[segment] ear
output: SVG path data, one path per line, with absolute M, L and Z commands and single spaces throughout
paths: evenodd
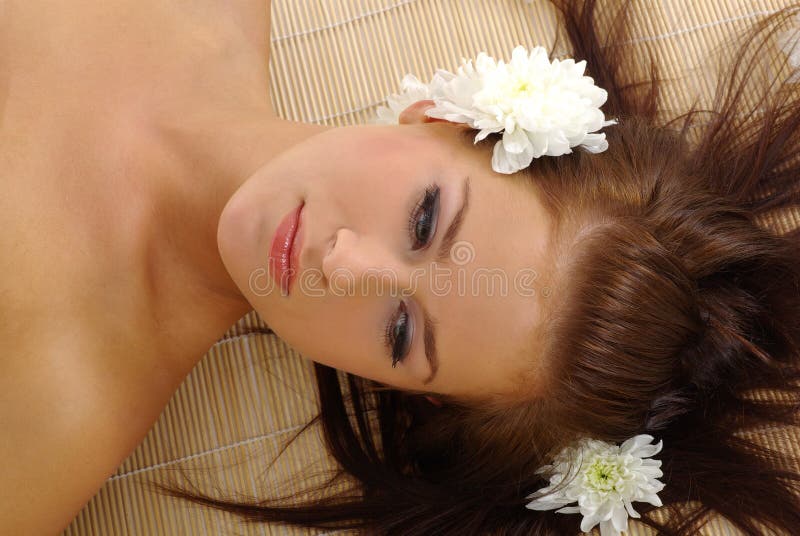
M 399 117 L 399 124 L 411 124 L 435 122 L 441 122 L 452 123 L 443 119 L 427 117 L 424 112 L 435 105 L 434 100 L 420 100 L 410 105 L 403 110 Z

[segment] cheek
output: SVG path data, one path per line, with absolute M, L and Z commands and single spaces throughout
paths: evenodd
M 341 137 L 317 141 L 318 154 L 311 155 L 319 164 L 319 172 L 329 194 L 342 198 L 342 202 L 347 203 L 351 200 L 361 200 L 372 206 L 380 203 L 386 210 L 386 200 L 405 202 L 410 194 L 409 185 L 432 181 L 437 177 L 435 171 L 442 160 L 441 147 L 428 138 L 409 132 L 402 133 L 398 132 L 402 127 L 389 130 L 385 129 L 354 131 L 347 134 L 343 129 Z
M 294 349 L 308 359 L 361 376 L 374 376 L 382 364 L 379 342 L 381 323 L 380 313 L 374 312 L 375 307 L 351 297 L 304 297 L 297 296 L 303 303 L 289 304 L 285 307 L 276 306 L 272 307 L 266 304 L 256 308 L 262 318 L 279 337 Z

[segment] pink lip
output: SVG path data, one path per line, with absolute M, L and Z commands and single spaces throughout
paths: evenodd
M 305 202 L 285 215 L 278 226 L 270 248 L 269 259 L 270 270 L 274 281 L 281 288 L 283 295 L 288 295 L 290 287 L 299 271 L 299 255 L 302 245 L 302 238 L 295 243 L 295 239 L 300 223 L 300 215 Z

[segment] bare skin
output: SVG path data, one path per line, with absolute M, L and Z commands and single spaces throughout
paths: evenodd
M 68 3 L 0 0 L 0 249 L 0 443 L 0 524 L 8 534 L 55 534 L 61 532 L 144 437 L 188 372 L 233 323 L 253 308 L 228 278 L 215 246 L 219 213 L 237 186 L 273 156 L 329 127 L 284 121 L 273 114 L 268 91 L 269 0 L 148 2 L 78 0 Z
M 463 136 L 465 125 L 425 117 L 433 101 L 418 101 L 402 111 L 399 125 L 360 125 L 338 128 L 287 121 L 275 116 L 269 97 L 269 1 L 76 1 L 62 6 L 36 0 L 7 0 L 0 4 L 0 250 L 0 397 L 0 527 L 12 534 L 55 534 L 66 526 L 144 437 L 187 374 L 232 324 L 254 307 L 284 341 L 315 361 L 401 389 L 468 398 L 542 392 L 547 377 L 534 345 L 543 311 L 530 287 L 532 271 L 546 276 L 533 287 L 549 285 L 551 224 L 529 181 L 492 171 L 489 152 Z M 303 200 L 300 265 L 323 275 L 320 286 L 282 298 L 251 287 L 279 218 Z M 409 294 L 402 300 L 366 285 L 362 296 L 338 293 L 340 271 L 368 284 L 373 269 L 388 270 Z M 416 276 L 443 273 L 470 280 L 470 291 L 442 291 L 441 280 Z M 409 215 L 418 200 L 431 225 L 424 241 Z M 495 291 L 480 284 L 486 271 L 506 276 L 513 288 Z M 471 247 L 475 263 L 456 258 L 447 241 Z M 420 194 L 434 182 L 442 203 L 422 203 Z M 390 331 L 403 346 L 385 344 Z

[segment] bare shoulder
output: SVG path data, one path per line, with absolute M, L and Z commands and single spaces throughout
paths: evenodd
M 76 235 L 76 229 L 64 224 L 35 226 L 20 213 L 0 232 L 0 241 L 8 255 L 0 265 L 0 407 L 0 525 L 4 534 L 55 534 L 63 530 L 144 437 L 175 390 L 178 380 L 159 368 L 152 333 L 133 313 L 143 307 L 131 299 L 131 292 L 113 294 L 114 280 L 104 280 L 90 271 L 91 264 L 82 262 L 83 256 L 99 261 L 103 251 L 81 241 L 72 242 L 63 237 Z M 44 237 L 62 236 L 60 249 L 57 242 Z M 65 253 L 69 250 L 82 252 L 71 257 Z
M 28 340 L 37 342 L 5 349 L 0 366 L 0 426 L 4 432 L 0 444 L 0 525 L 7 534 L 56 534 L 63 530 L 139 443 L 150 428 L 169 398 L 154 378 L 120 377 L 116 369 L 125 356 L 111 356 L 91 334 L 73 330 L 64 324 L 52 326 Z
M 91 415 L 92 409 L 103 409 L 91 395 L 75 390 L 73 376 L 83 372 L 72 363 L 65 363 L 62 369 L 43 376 L 33 369 L 19 366 L 22 362 L 42 359 L 41 355 L 21 351 L 12 359 L 4 359 L 0 384 L 3 400 L 0 406 L 0 425 L 3 429 L 3 440 L 0 444 L 0 523 L 9 534 L 55 534 L 63 530 L 113 471 L 116 462 L 112 453 L 115 448 L 104 440 L 109 434 L 101 428 L 105 425 L 99 417 Z M 63 382 L 58 380 L 59 373 L 67 370 L 67 376 Z

